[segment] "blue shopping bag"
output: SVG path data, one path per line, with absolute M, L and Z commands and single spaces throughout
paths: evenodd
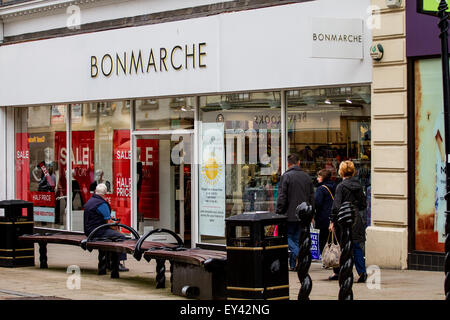
M 319 260 L 321 259 L 321 255 L 319 245 L 319 237 L 320 231 L 319 229 L 315 229 L 311 224 L 310 230 L 311 240 L 311 256 L 312 260 Z

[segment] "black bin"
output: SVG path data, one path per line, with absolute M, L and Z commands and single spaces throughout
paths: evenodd
M 227 300 L 247 299 L 258 300 L 289 300 L 288 248 L 287 233 L 287 217 L 267 212 L 254 212 L 233 216 L 226 219 L 227 263 Z
M 0 267 L 13 267 L 34 266 L 34 243 L 20 242 L 17 237 L 24 234 L 32 234 L 34 225 L 33 218 L 33 203 L 21 200 L 6 200 L 4 201 L 0 201 Z M 24 208 L 26 211 L 27 215 L 23 217 Z

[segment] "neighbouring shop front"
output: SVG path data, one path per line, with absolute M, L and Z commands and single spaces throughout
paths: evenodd
M 408 267 L 412 269 L 439 271 L 444 269 L 445 220 L 446 201 L 444 197 L 446 192 L 445 155 L 445 140 L 442 75 L 442 61 L 439 55 L 441 51 L 437 18 L 417 13 L 416 8 L 416 3 L 411 2 L 407 7 L 407 50 L 409 74 L 408 88 L 409 94 L 409 163 L 414 170 L 410 170 L 409 191 L 411 195 L 409 205 L 409 244 Z
M 370 197 L 371 149 L 371 61 L 368 50 L 371 43 L 371 33 L 365 23 L 369 1 L 354 2 L 345 0 L 301 3 L 218 15 L 168 23 L 100 32 L 0 47 L 0 68 L 7 71 L 0 76 L 0 86 L 6 90 L 0 102 L 6 112 L 13 113 L 14 125 L 3 129 L 15 150 L 14 157 L 3 160 L 14 163 L 14 192 L 15 198 L 33 201 L 36 225 L 42 228 L 83 232 L 83 208 L 99 183 L 106 183 L 108 190 L 107 198 L 115 216 L 142 233 L 160 227 L 174 230 L 190 245 L 225 245 L 225 218 L 247 211 L 275 211 L 280 176 L 285 171 L 287 154 L 299 153 L 302 168 L 315 180 L 319 169 L 330 169 L 335 180 L 339 163 L 350 158 L 357 166 L 359 179 Z M 18 86 L 13 86 L 11 81 L 27 73 Z M 33 60 L 25 59 L 30 51 L 34 52 Z

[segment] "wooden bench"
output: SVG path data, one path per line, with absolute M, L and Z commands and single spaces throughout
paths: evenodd
M 134 256 L 139 261 L 143 255 L 145 260 L 149 262 L 154 258 L 157 263 L 157 281 L 165 282 L 165 262 L 167 259 L 170 263 L 171 281 L 171 292 L 178 295 L 198 298 L 204 300 L 220 300 L 225 299 L 226 288 L 225 269 L 227 256 L 226 252 L 208 250 L 197 248 L 185 248 L 181 246 L 175 247 L 165 247 L 145 249 L 141 244 L 145 243 L 145 239 L 150 235 L 157 232 L 165 232 L 160 229 L 152 231 L 140 238 L 136 246 Z
M 118 253 L 132 254 L 139 262 L 143 256 L 146 261 L 156 260 L 156 288 L 165 288 L 165 262 L 170 261 L 171 281 L 171 290 L 174 294 L 210 300 L 215 299 L 225 299 L 225 278 L 226 252 L 215 251 L 196 248 L 185 248 L 182 241 L 177 234 L 169 230 L 160 228 L 151 231 L 141 238 L 134 229 L 119 223 L 114 223 L 101 226 L 97 228 L 87 237 L 83 235 L 73 235 L 61 233 L 39 235 L 39 234 L 19 236 L 20 241 L 39 243 L 40 268 L 48 268 L 47 257 L 47 244 L 61 244 L 78 246 L 87 251 L 98 250 L 98 275 L 106 274 L 108 266 L 111 270 L 111 278 L 119 278 L 118 268 L 119 264 Z M 96 234 L 100 229 L 112 226 L 119 226 L 125 228 L 131 232 L 135 239 L 114 239 L 96 238 Z M 177 244 L 146 241 L 149 236 L 156 233 L 170 233 L 176 240 Z
M 121 253 L 133 254 L 138 240 L 139 236 L 135 230 L 125 225 L 115 223 L 101 226 L 97 228 L 87 237 L 84 235 L 76 235 L 64 233 L 23 235 L 18 238 L 21 241 L 39 243 L 39 254 L 40 268 L 44 269 L 48 268 L 47 248 L 47 244 L 55 244 L 72 245 L 77 246 L 89 251 L 98 250 L 98 274 L 103 275 L 107 273 L 107 268 L 111 269 L 111 278 L 119 278 L 119 265 L 118 254 Z M 113 226 L 120 226 L 130 231 L 135 239 L 120 240 L 116 239 L 96 238 L 95 235 L 100 229 Z M 163 247 L 172 247 L 176 245 L 150 241 L 146 241 L 141 247 L 145 250 Z

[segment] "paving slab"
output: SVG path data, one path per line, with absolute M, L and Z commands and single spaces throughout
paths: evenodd
M 149 263 L 144 260 L 137 261 L 129 254 L 126 264 L 130 271 L 120 273 L 120 279 L 111 279 L 109 274 L 101 276 L 97 275 L 97 251 L 84 251 L 80 248 L 66 245 L 48 244 L 48 269 L 40 269 L 38 246 L 35 246 L 35 266 L 19 268 L 0 268 L 0 300 L 19 299 L 62 299 L 85 300 L 186 300 L 187 298 L 174 295 L 170 292 L 170 265 L 166 261 L 166 289 L 156 289 L 156 264 L 154 260 Z M 368 283 L 353 283 L 354 299 L 365 300 L 444 300 L 444 273 L 427 271 L 379 269 L 371 267 L 375 272 L 369 275 Z M 333 271 L 323 269 L 321 263 L 315 262 L 311 265 L 310 274 L 314 284 L 310 296 L 311 300 L 337 300 L 339 288 L 338 281 L 329 281 L 328 277 Z M 290 299 L 296 301 L 300 285 L 296 272 L 289 272 L 290 290 Z M 80 269 L 80 280 L 78 289 L 73 278 L 74 274 L 70 270 Z M 355 282 L 357 277 L 355 272 Z

